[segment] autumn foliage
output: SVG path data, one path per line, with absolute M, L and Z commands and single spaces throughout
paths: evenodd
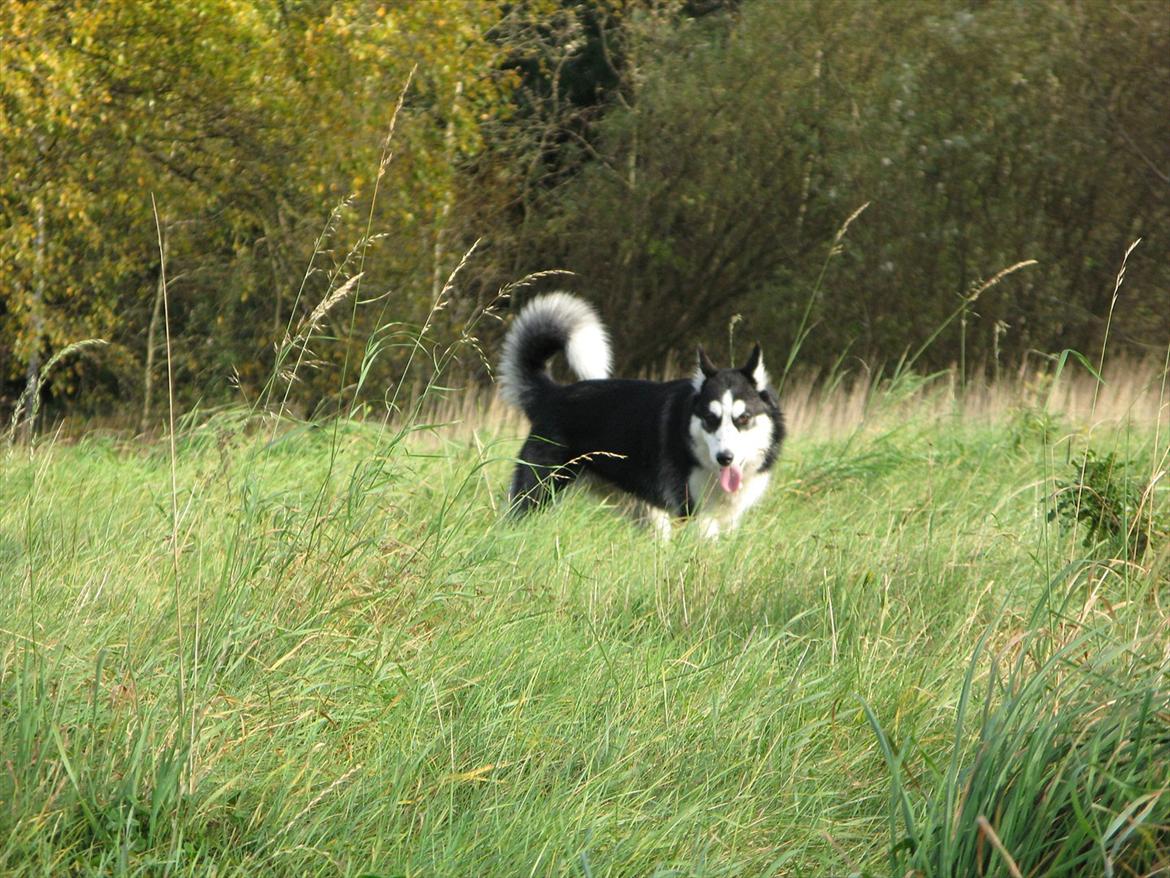
M 186 403 L 257 399 L 279 366 L 277 350 L 346 283 L 348 297 L 323 313 L 290 396 L 306 414 L 351 391 L 373 344 L 380 353 L 362 385 L 368 390 L 402 380 L 414 335 L 425 320 L 436 338 L 459 336 L 507 284 L 532 271 L 570 269 L 553 280 L 593 299 L 616 327 L 622 368 L 652 368 L 701 338 L 722 340 L 735 313 L 774 351 L 802 345 L 804 362 L 828 367 L 845 356 L 879 367 L 936 336 L 922 363 L 976 370 L 1067 347 L 1092 348 L 1105 333 L 1113 278 L 1129 243 L 1146 239 L 1129 261 L 1126 300 L 1112 324 L 1117 344 L 1145 353 L 1162 351 L 1170 323 L 1170 270 L 1165 259 L 1170 201 L 1170 13 L 1160 2 L 1010 4 L 941 0 L 936 4 L 722 0 L 532 0 L 520 3 L 444 0 L 50 2 L 9 0 L 0 9 L 0 410 L 11 410 L 31 376 L 53 353 L 87 337 L 109 341 L 62 362 L 43 391 L 50 410 L 127 413 L 148 422 L 165 327 L 171 333 L 176 390 Z M 1002 268 L 1030 258 L 1039 265 L 1010 277 L 937 333 L 969 292 Z M 437 296 L 474 242 L 481 242 L 437 314 L 430 314 Z M 473 381 L 487 378 L 479 356 L 459 364 Z M 490 354 L 496 337 L 487 323 L 473 348 Z M 844 219 L 870 203 L 844 240 L 837 237 Z M 160 321 L 164 257 L 170 320 Z

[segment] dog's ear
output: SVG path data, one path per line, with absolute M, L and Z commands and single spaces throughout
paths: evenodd
M 698 355 L 698 362 L 699 368 L 704 378 L 711 378 L 718 371 L 716 367 L 711 361 L 700 344 L 697 349 Z
M 761 345 L 757 342 L 753 347 L 746 363 L 740 370 L 754 385 L 759 390 L 764 390 L 769 382 L 768 376 L 763 363 Z

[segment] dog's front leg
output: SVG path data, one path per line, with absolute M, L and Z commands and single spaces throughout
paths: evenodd
M 715 540 L 720 536 L 722 526 L 719 518 L 713 515 L 709 516 L 700 517 L 697 523 L 699 527 L 701 536 L 706 539 Z
M 652 527 L 657 538 L 661 542 L 666 543 L 670 541 L 672 533 L 672 523 L 671 516 L 667 511 L 652 507 L 647 510 L 647 520 Z

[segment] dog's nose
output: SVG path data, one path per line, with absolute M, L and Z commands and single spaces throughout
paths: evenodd
M 734 459 L 734 455 L 730 452 L 726 451 L 720 451 L 716 456 L 716 460 L 719 465 L 724 467 L 730 465 Z

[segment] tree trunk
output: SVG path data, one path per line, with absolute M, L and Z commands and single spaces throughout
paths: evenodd
M 444 234 L 454 198 L 453 183 L 449 183 L 444 194 L 438 217 L 434 236 L 432 272 L 432 301 L 437 301 L 444 287 L 443 265 L 445 254 L 443 242 Z M 455 87 L 450 113 L 445 131 L 445 148 L 447 168 L 454 166 L 456 147 L 455 140 L 455 118 L 463 89 L 463 81 L 457 81 Z
M 156 294 L 147 336 L 145 365 L 144 370 L 144 394 L 143 409 L 138 432 L 145 432 L 149 424 L 152 399 L 153 381 L 153 370 L 155 350 L 155 339 L 162 308 L 164 292 L 164 275 L 160 267 L 160 271 L 156 290 Z M 162 257 L 165 262 L 167 250 L 167 242 L 164 235 Z
M 32 348 L 27 365 L 26 376 L 26 388 L 23 395 L 25 412 L 21 434 L 24 441 L 30 441 L 34 433 L 36 412 L 38 408 L 34 401 L 40 390 L 41 348 L 44 330 L 43 308 L 45 285 L 45 272 L 44 268 L 46 240 L 45 227 L 45 211 L 43 199 L 38 197 L 36 201 L 36 230 L 34 252 L 33 287 L 29 303 L 32 343 Z

